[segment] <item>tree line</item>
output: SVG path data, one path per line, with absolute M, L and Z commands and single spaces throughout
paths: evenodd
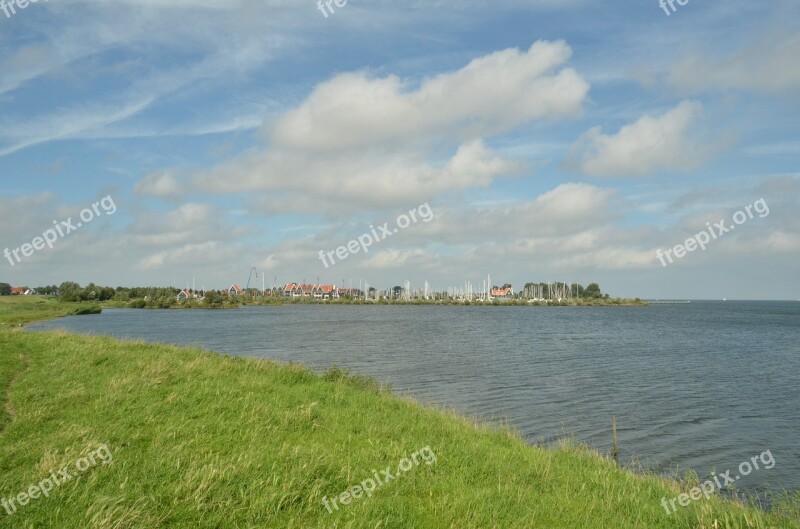
M 57 286 L 53 285 L 38 287 L 34 289 L 37 294 L 56 296 L 60 301 L 69 302 L 117 302 L 121 305 L 136 308 L 154 307 L 161 308 L 166 308 L 181 304 L 176 298 L 181 289 L 166 287 L 114 287 L 98 285 L 91 283 L 83 287 L 76 282 L 66 281 Z M 227 304 L 236 304 L 238 300 L 214 291 L 205 291 L 202 303 L 208 306 L 218 307 Z M 0 283 L 0 296 L 6 296 L 11 295 L 11 286 L 7 283 Z M 23 290 L 28 290 L 27 285 Z M 192 290 L 188 291 L 193 294 Z

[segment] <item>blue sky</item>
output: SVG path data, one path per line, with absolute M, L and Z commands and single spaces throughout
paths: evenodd
M 480 283 L 486 275 L 519 289 L 527 281 L 595 281 L 613 295 L 667 298 L 798 299 L 800 160 L 800 5 L 795 1 L 709 3 L 691 0 L 667 16 L 657 1 L 354 1 L 324 18 L 314 1 L 48 0 L 0 17 L 0 249 L 16 249 L 107 195 L 118 208 L 24 258 L 0 260 L 0 281 L 32 286 L 69 280 L 116 285 L 203 285 L 214 289 L 245 282 L 253 265 L 270 285 L 302 280 L 335 283 L 364 280 L 379 288 L 426 281 L 438 288 Z M 318 257 L 426 202 L 434 212 L 434 221 L 415 224 L 326 269 Z M 655 253 L 676 245 L 762 198 L 770 210 L 664 268 Z

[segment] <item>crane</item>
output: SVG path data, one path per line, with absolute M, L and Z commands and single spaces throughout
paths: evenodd
M 252 277 L 254 272 L 255 272 L 256 281 L 258 278 L 258 273 L 256 267 L 252 267 L 250 270 L 250 275 L 249 275 L 245 292 L 248 292 L 250 283 Z

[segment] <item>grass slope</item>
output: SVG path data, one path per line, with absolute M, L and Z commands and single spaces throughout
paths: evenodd
M 60 333 L 30 333 L 0 325 L 0 393 L 16 413 L 13 419 L 6 413 L 0 424 L 0 499 L 13 496 L 101 445 L 108 445 L 114 461 L 91 469 L 9 515 L 0 509 L 0 528 L 397 528 L 712 528 L 766 528 L 800 528 L 797 514 L 767 514 L 717 498 L 696 502 L 668 517 L 659 500 L 679 494 L 678 485 L 655 477 L 638 476 L 581 447 L 550 449 L 528 446 L 514 433 L 486 426 L 385 393 L 363 378 L 348 378 L 335 371 L 322 378 L 299 367 L 226 357 L 198 350 Z M 401 459 L 427 446 L 436 454 L 436 463 L 416 466 L 375 490 L 371 498 L 362 497 L 330 514 L 322 504 L 322 496 L 334 497 L 373 475 L 373 469 L 396 468 Z M 49 307 L 50 315 L 72 311 L 72 307 Z M 24 322 L 24 314 L 10 319 Z

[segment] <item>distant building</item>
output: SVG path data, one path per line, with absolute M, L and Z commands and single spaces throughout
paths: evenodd
M 188 291 L 186 290 L 182 290 L 177 296 L 176 300 L 180 301 L 192 298 L 192 294 Z
M 294 283 L 289 283 L 284 286 L 283 291 L 283 295 L 286 297 L 302 297 L 302 290 L 298 284 Z
M 233 284 L 226 292 L 230 295 L 235 295 L 237 296 L 243 294 L 243 290 L 241 288 L 238 284 Z
M 24 288 L 20 287 L 12 287 L 11 290 L 11 295 L 24 295 L 26 290 Z
M 301 297 L 313 297 L 317 299 L 338 299 L 340 291 L 333 285 L 307 284 L 288 283 L 283 287 L 282 294 L 285 297 L 290 297 L 294 298 Z
M 333 285 L 320 285 L 321 293 L 321 299 L 338 299 L 339 297 L 338 289 Z
M 513 288 L 510 287 L 506 288 L 491 288 L 491 296 L 497 298 L 513 298 L 514 295 Z

